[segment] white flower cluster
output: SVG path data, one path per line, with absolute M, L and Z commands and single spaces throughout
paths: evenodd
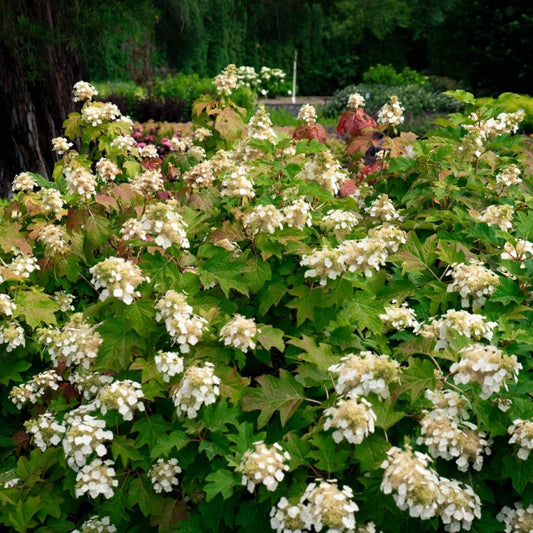
M 463 395 L 451 389 L 439 389 L 434 391 L 428 388 L 425 392 L 425 397 L 433 404 L 433 410 L 437 410 L 449 417 L 448 418 L 462 420 L 467 419 L 469 416 L 467 409 L 469 405 L 468 399 Z
M 103 387 L 112 383 L 114 378 L 111 375 L 103 374 L 99 372 L 88 372 L 82 369 L 78 369 L 70 375 L 70 381 L 76 385 L 86 400 L 94 399 Z
M 355 212 L 337 209 L 335 210 L 329 210 L 326 216 L 323 217 L 322 222 L 326 230 L 334 231 L 338 239 L 343 238 L 353 230 L 361 221 L 361 216 Z
M 270 116 L 265 109 L 264 105 L 259 105 L 257 110 L 253 116 L 250 119 L 248 123 L 248 130 L 247 134 L 249 139 L 250 138 L 261 140 L 275 141 L 276 136 Z
M 93 515 L 87 520 L 81 524 L 80 529 L 73 530 L 71 533 L 117 533 L 117 528 L 111 523 L 109 515 L 101 518 L 100 519 L 97 515 Z
M 337 194 L 343 182 L 347 180 L 348 176 L 346 172 L 341 166 L 339 162 L 330 151 L 322 151 L 317 153 L 305 163 L 297 178 L 310 182 L 314 182 L 324 189 L 329 191 L 333 194 Z
M 481 222 L 484 222 L 490 225 L 496 225 L 505 231 L 512 228 L 512 219 L 514 214 L 514 210 L 513 206 L 505 204 L 500 205 L 490 205 L 482 211 L 476 219 Z
M 194 192 L 212 186 L 215 180 L 215 175 L 210 161 L 205 161 L 193 166 L 183 174 L 182 179 L 191 187 Z
M 359 526 L 358 526 L 355 533 L 377 533 L 376 527 L 374 522 L 371 521 L 367 523 Z M 382 533 L 384 532 L 379 532 Z
M 321 531 L 324 527 L 330 533 L 355 532 L 355 513 L 359 507 L 352 501 L 353 495 L 352 489 L 346 485 L 340 490 L 336 484 L 336 480 L 325 481 L 317 480 L 317 482 L 309 484 L 297 504 L 293 505 L 283 496 L 276 506 L 271 509 L 271 527 L 278 533 L 305 533 L 309 531 Z M 376 531 L 370 528 L 369 532 Z
M 91 325 L 84 321 L 83 313 L 74 313 L 61 330 L 50 327 L 39 331 L 38 341 L 46 347 L 51 356 L 52 363 L 57 366 L 61 360 L 68 366 L 82 365 L 86 369 L 95 361 L 99 347 L 102 343 L 101 335 L 95 330 L 95 326 Z
M 524 262 L 533 256 L 533 242 L 526 240 L 521 239 L 517 239 L 515 245 L 507 241 L 504 245 L 504 251 L 500 254 L 501 259 L 505 260 L 509 260 L 516 261 L 522 263 L 520 266 L 521 268 L 525 268 Z
M 234 318 L 227 323 L 221 328 L 219 338 L 226 346 L 231 346 L 244 352 L 255 349 L 256 343 L 256 338 L 259 331 L 254 320 L 255 319 L 248 319 L 238 313 Z
M 179 344 L 180 350 L 184 353 L 190 352 L 190 346 L 196 345 L 208 327 L 207 319 L 193 314 L 193 309 L 187 302 L 186 297 L 186 293 L 179 293 L 173 290 L 169 290 L 165 294 L 156 304 L 155 308 L 158 312 L 156 315 L 156 321 L 164 320 L 166 328 L 174 343 Z
M 72 168 L 68 166 L 65 170 L 64 174 L 67 185 L 67 190 L 69 194 L 75 195 L 79 195 L 86 200 L 90 200 L 95 193 L 96 189 L 96 176 L 84 168 L 80 167 Z
M 27 255 L 23 254 L 20 250 L 14 250 L 15 256 L 12 260 L 7 266 L 8 270 L 10 270 L 15 276 L 26 279 L 30 277 L 31 273 L 37 270 L 40 270 L 40 267 L 37 261 L 37 258 L 32 255 Z
M 489 455 L 491 451 L 490 446 L 491 442 L 486 437 L 486 433 L 477 431 L 477 426 L 469 422 L 450 417 L 445 410 L 436 409 L 426 412 L 420 423 L 422 436 L 417 439 L 417 444 L 424 444 L 428 446 L 429 452 L 433 458 L 441 457 L 446 460 L 456 459 L 457 468 L 461 471 L 466 473 L 471 463 L 474 470 L 482 470 L 484 455 Z
M 20 346 L 25 347 L 25 339 L 24 330 L 17 320 L 12 320 L 0 326 L 0 344 L 5 344 L 7 345 L 5 349 L 8 353 Z
M 188 418 L 195 419 L 202 405 L 209 405 L 215 403 L 216 399 L 220 394 L 219 388 L 220 380 L 214 373 L 214 366 L 211 362 L 206 362 L 203 367 L 195 366 L 189 367 L 186 371 L 180 383 L 174 392 L 172 398 L 178 414 L 179 415 L 185 414 Z
M 17 307 L 16 305 L 8 294 L 0 294 L 0 314 L 7 316 L 12 316 L 14 311 L 16 311 Z
M 94 95 L 95 97 L 98 93 L 94 86 L 87 82 L 83 81 L 79 81 L 74 84 L 73 88 L 72 93 L 73 102 L 85 101 L 86 100 L 91 100 Z
M 496 183 L 510 187 L 514 185 L 517 185 L 522 182 L 522 179 L 520 178 L 521 172 L 519 167 L 515 164 L 511 164 L 501 169 L 496 175 Z
M 407 302 L 404 302 L 400 305 L 393 301 L 391 306 L 384 306 L 385 313 L 379 315 L 379 317 L 383 322 L 384 326 L 387 328 L 392 328 L 400 331 L 409 328 L 418 328 L 419 324 L 416 319 L 416 314 L 414 310 L 409 307 Z
M 36 418 L 24 422 L 25 429 L 32 437 L 34 444 L 43 452 L 50 446 L 56 446 L 61 442 L 66 431 L 66 426 L 58 422 L 53 414 L 49 412 L 45 412 Z
M 516 456 L 520 459 L 526 461 L 533 449 L 533 420 L 528 420 L 516 419 L 508 429 L 508 433 L 512 435 L 509 441 L 510 444 L 515 444 L 519 446 L 519 450 Z
M 207 138 L 211 137 L 213 132 L 209 129 L 204 127 L 197 127 L 194 131 L 194 137 L 196 141 L 202 142 L 206 140 Z
M 186 316 L 192 314 L 193 308 L 187 302 L 187 294 L 184 292 L 179 292 L 172 290 L 168 290 L 163 297 L 160 298 L 154 307 L 158 312 L 156 315 L 156 321 L 166 320 L 176 315 L 184 315 Z
M 372 277 L 374 271 L 379 271 L 380 267 L 385 265 L 387 258 L 388 260 L 389 253 L 384 242 L 379 239 L 371 237 L 366 237 L 360 240 L 346 240 L 338 248 L 341 254 L 340 259 L 345 269 L 349 272 L 360 272 L 368 277 Z
M 62 442 L 64 451 L 68 466 L 77 472 L 81 468 L 86 465 L 88 458 L 94 454 L 102 458 L 107 452 L 104 442 L 113 440 L 113 433 L 105 427 L 105 421 L 88 414 L 79 416 L 71 415 L 65 419 L 69 426 L 65 434 Z
M 119 135 L 111 142 L 111 146 L 118 149 L 120 152 L 128 154 L 129 153 L 137 153 L 138 151 L 135 139 L 130 135 Z
M 106 115 L 104 107 L 100 101 L 92 105 L 84 105 L 81 111 L 81 117 L 82 121 L 93 126 L 97 126 L 102 124 L 105 119 Z
M 501 113 L 495 118 L 484 120 L 474 112 L 469 117 L 473 124 L 464 124 L 463 127 L 468 133 L 462 140 L 462 144 L 459 148 L 460 151 L 473 152 L 477 158 L 483 153 L 485 143 L 493 137 L 507 133 L 516 133 L 519 123 L 524 119 L 524 112 L 520 111 L 513 113 Z
M 402 220 L 402 217 L 399 215 L 389 197 L 387 194 L 380 194 L 371 204 L 368 210 L 369 215 L 373 218 L 379 220 L 387 222 L 396 221 Z
M 462 359 L 450 366 L 450 371 L 456 384 L 467 384 L 471 382 L 475 382 L 479 384 L 481 388 L 480 397 L 487 400 L 492 394 L 499 392 L 502 387 L 508 389 L 505 381 L 511 379 L 518 380 L 518 374 L 522 366 L 517 360 L 515 355 L 508 356 L 494 346 L 475 343 L 465 347 L 458 352 Z
M 343 274 L 345 268 L 341 253 L 338 249 L 331 249 L 324 247 L 320 250 L 316 249 L 310 254 L 304 255 L 300 261 L 300 265 L 310 267 L 304 274 L 304 278 L 311 277 L 315 277 L 320 278 L 320 285 L 326 286 L 328 279 L 334 280 Z
M 398 227 L 398 226 L 386 223 L 386 224 L 369 229 L 368 236 L 373 240 L 382 242 L 386 250 L 390 253 L 394 253 L 398 251 L 401 244 L 406 244 L 407 238 L 405 231 Z
M 298 199 L 282 209 L 283 217 L 283 222 L 290 228 L 302 229 L 305 227 L 311 227 L 312 223 L 311 214 L 310 215 L 311 208 L 310 204 L 303 199 Z
M 74 299 L 74 295 L 70 294 L 65 291 L 57 291 L 52 294 L 52 299 L 57 302 L 59 306 L 61 311 L 65 313 L 76 310 L 73 304 Z
M 464 311 L 459 311 L 450 309 L 439 319 L 433 319 L 431 323 L 425 324 L 416 332 L 426 338 L 432 338 L 436 339 L 435 350 L 443 349 L 451 344 L 457 335 L 463 336 L 473 340 L 479 340 L 485 337 L 489 342 L 492 338 L 494 328 L 498 325 L 497 322 L 487 321 L 485 316 Z
M 301 499 L 304 506 L 303 517 L 307 529 L 315 528 L 315 531 L 320 531 L 324 528 L 331 533 L 335 532 L 339 533 L 353 531 L 355 527 L 355 512 L 359 509 L 356 503 L 352 501 L 353 495 L 353 490 L 344 484 L 342 490 L 337 487 L 336 480 L 325 481 L 317 480 L 317 482 L 308 485 Z
M 39 192 L 41 206 L 45 213 L 52 215 L 55 219 L 60 220 L 65 213 L 66 215 L 66 210 L 63 209 L 65 203 L 61 196 L 61 194 L 58 190 L 50 188 L 42 188 Z
M 246 229 L 250 228 L 253 236 L 259 233 L 268 233 L 273 234 L 278 229 L 283 229 L 283 214 L 274 205 L 268 204 L 270 205 L 257 205 L 252 210 L 243 216 L 243 227 Z
M 157 354 L 154 359 L 157 371 L 163 375 L 163 380 L 168 383 L 172 377 L 183 372 L 184 368 L 184 359 L 174 352 L 164 352 L 160 350 Z
M 376 415 L 372 408 L 372 406 L 365 398 L 358 398 L 356 394 L 351 394 L 347 399 L 341 398 L 337 401 L 336 405 L 328 408 L 324 412 L 326 419 L 324 425 L 324 430 L 334 429 L 332 436 L 336 443 L 340 443 L 344 439 L 350 443 L 355 444 L 359 444 L 370 434 L 374 432 L 375 428 Z
M 262 441 L 253 442 L 255 448 L 246 451 L 237 470 L 242 473 L 242 485 L 246 486 L 249 492 L 253 492 L 257 484 L 264 484 L 268 491 L 275 491 L 279 484 L 284 478 L 285 472 L 289 470 L 289 466 L 285 463 L 291 459 L 290 454 L 284 450 L 277 442 L 269 447 Z
M 145 407 L 142 401 L 144 394 L 140 383 L 130 380 L 122 380 L 120 381 L 115 381 L 101 388 L 98 398 L 101 403 L 101 411 L 104 415 L 108 409 L 116 409 L 122 416 L 126 420 L 133 420 L 134 411 L 144 412 Z
M 144 195 L 147 195 L 155 193 L 163 189 L 164 187 L 163 175 L 159 169 L 151 170 L 148 169 L 141 173 L 135 175 L 128 180 L 132 185 L 134 189 L 140 192 Z
M 123 223 L 121 230 L 120 228 L 120 233 L 124 240 L 132 240 L 134 239 L 147 240 L 147 234 L 145 230 L 141 221 L 135 218 L 130 218 Z
M 462 299 L 460 304 L 464 307 L 468 307 L 471 297 L 473 306 L 482 306 L 485 302 L 487 297 L 493 294 L 500 282 L 498 276 L 490 270 L 483 266 L 482 262 L 476 261 L 471 261 L 470 264 L 460 263 L 456 263 L 452 264 L 449 274 L 454 281 L 446 287 L 448 292 L 458 292 Z
M 229 64 L 223 71 L 214 78 L 213 83 L 215 87 L 218 94 L 227 96 L 231 95 L 232 91 L 237 87 L 238 78 L 237 80 L 237 68 L 235 64 Z
M 156 145 L 151 144 L 147 144 L 143 146 L 138 146 L 139 157 L 144 158 L 151 159 L 158 158 L 159 156 Z
M 438 515 L 443 522 L 445 531 L 456 532 L 462 529 L 470 529 L 473 519 L 481 517 L 481 507 L 480 500 L 469 485 L 462 486 L 456 481 L 441 477 L 430 467 L 431 459 L 428 455 L 413 450 L 407 445 L 404 450 L 394 447 L 390 448 L 387 452 L 387 458 L 380 467 L 385 470 L 380 489 L 386 494 L 392 494 L 396 504 L 401 510 L 409 510 L 409 515 L 426 520 Z
M 117 165 L 112 161 L 106 158 L 102 158 L 97 161 L 96 166 L 96 171 L 98 176 L 102 181 L 107 182 L 114 181 L 117 175 L 121 174 L 121 171 Z
M 349 95 L 347 104 L 347 108 L 351 109 L 355 109 L 364 107 L 365 105 L 365 99 L 361 94 L 357 93 L 354 93 Z
M 58 155 L 62 155 L 70 149 L 73 145 L 73 143 L 69 142 L 67 138 L 61 137 L 56 137 L 52 139 L 52 148 Z
M 39 232 L 37 238 L 45 247 L 47 256 L 48 255 L 62 254 L 66 252 L 67 236 L 65 229 L 63 227 L 52 224 L 46 224 Z
M 89 271 L 92 275 L 92 282 L 96 290 L 100 288 L 104 289 L 100 294 L 99 300 L 104 301 L 110 297 L 118 298 L 123 301 L 126 305 L 130 305 L 136 297 L 140 296 L 140 292 L 135 290 L 138 285 L 145 281 L 149 281 L 149 278 L 143 276 L 141 269 L 135 264 L 120 257 L 110 257 L 93 266 Z
M 34 178 L 27 172 L 24 172 L 17 174 L 13 180 L 12 184 L 12 188 L 13 192 L 21 191 L 28 192 L 38 185 L 37 184 Z
M 317 119 L 316 110 L 314 106 L 309 104 L 305 104 L 301 106 L 296 119 L 304 121 L 308 124 L 307 125 L 311 126 L 315 124 Z
M 384 126 L 389 127 L 396 127 L 404 122 L 404 108 L 396 95 L 392 95 L 390 98 L 388 103 L 384 104 L 378 112 L 377 123 Z
M 148 474 L 154 490 L 157 493 L 168 492 L 172 492 L 173 488 L 179 484 L 177 476 L 182 470 L 178 465 L 178 462 L 176 458 L 172 458 L 168 460 L 158 459 L 157 463 L 153 465 Z
M 240 165 L 238 166 L 229 168 L 223 181 L 222 181 L 220 194 L 223 196 L 239 198 L 246 198 L 250 199 L 254 198 L 255 194 L 252 181 L 247 176 L 248 173 L 246 167 Z
M 507 506 L 503 507 L 496 517 L 501 522 L 505 523 L 505 533 L 531 533 L 533 530 L 533 503 L 526 508 L 524 508 L 522 502 L 516 502 L 513 509 Z
M 27 402 L 34 404 L 45 394 L 48 389 L 57 390 L 59 387 L 59 383 L 64 379 L 54 370 L 48 370 L 35 375 L 30 381 L 14 387 L 10 391 L 9 396 L 18 409 L 22 409 Z
M 113 489 L 118 486 L 118 480 L 115 478 L 116 474 L 113 461 L 109 460 L 103 461 L 95 458 L 92 462 L 82 467 L 80 471 L 77 473 L 76 480 L 75 494 L 77 498 L 87 493 L 92 499 L 102 495 L 107 499 L 113 497 L 114 493 Z
M 385 355 L 377 355 L 369 351 L 363 351 L 358 355 L 352 353 L 345 356 L 341 359 L 341 363 L 330 366 L 328 370 L 338 375 L 335 385 L 337 394 L 366 395 L 372 392 L 384 400 L 390 397 L 390 393 L 389 387 L 391 383 L 400 382 L 400 366 L 398 362 Z
M 272 529 L 279 533 L 307 533 L 307 527 L 303 517 L 304 507 L 300 501 L 297 505 L 293 505 L 283 496 L 276 505 L 272 508 L 270 514 L 270 524 Z
M 187 225 L 177 211 L 175 202 L 158 202 L 147 206 L 144 214 L 141 219 L 142 228 L 145 232 L 153 235 L 156 244 L 166 249 L 175 244 L 180 248 L 189 248 L 190 244 L 185 231 Z

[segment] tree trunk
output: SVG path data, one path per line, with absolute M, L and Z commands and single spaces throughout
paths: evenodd
M 72 12 L 67 2 L 50 0 L 14 0 L 9 6 L 8 20 L 3 20 L 3 31 L 0 37 L 0 196 L 9 194 L 13 177 L 23 171 L 36 172 L 50 178 L 54 162 L 51 139 L 61 134 L 62 122 L 75 107 L 70 96 L 73 83 L 83 78 L 83 68 L 77 51 L 69 45 L 69 39 L 65 38 L 64 27 L 72 27 Z M 16 37 L 18 17 L 28 17 L 45 35 L 52 36 L 52 40 L 43 38 L 40 34 Z M 35 65 L 33 71 L 28 71 L 27 65 Z

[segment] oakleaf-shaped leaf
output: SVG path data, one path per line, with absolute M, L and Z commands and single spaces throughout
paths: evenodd
M 304 399 L 304 392 L 303 388 L 288 371 L 281 369 L 279 379 L 273 376 L 267 375 L 257 378 L 257 382 L 262 386 L 259 388 L 253 389 L 246 395 L 242 398 L 242 410 L 247 411 L 257 410 L 261 411 L 258 417 L 258 427 L 263 427 L 275 412 L 279 411 L 282 427 L 290 419 Z
M 225 140 L 232 142 L 239 138 L 244 127 L 244 123 L 239 113 L 228 107 L 222 110 L 217 116 L 215 120 L 215 128 Z
M 281 352 L 283 352 L 285 348 L 285 344 L 283 340 L 283 331 L 268 325 L 261 324 L 259 327 L 259 331 L 257 337 L 258 342 L 262 345 L 265 350 L 269 351 L 273 347 L 277 349 Z
M 26 322 L 32 329 L 42 324 L 56 324 L 56 319 L 54 312 L 58 311 L 59 307 L 58 303 L 45 293 L 30 291 L 19 291 L 16 295 L 14 300 L 17 306 L 16 316 L 24 316 Z
M 205 477 L 208 482 L 203 488 L 206 493 L 206 501 L 209 502 L 218 494 L 222 495 L 223 499 L 227 499 L 231 497 L 234 491 L 233 489 L 237 483 L 234 472 L 224 469 L 218 469 Z

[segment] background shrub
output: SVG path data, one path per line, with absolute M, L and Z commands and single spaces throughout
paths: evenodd
M 378 64 L 369 68 L 363 75 L 363 82 L 366 83 L 378 84 L 394 86 L 409 85 L 428 85 L 428 77 L 406 66 L 401 72 L 397 72 L 393 65 L 389 64 L 386 65 Z

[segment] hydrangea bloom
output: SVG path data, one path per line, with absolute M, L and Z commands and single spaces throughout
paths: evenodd
M 109 515 L 101 518 L 96 515 L 94 515 L 84 522 L 82 524 L 79 529 L 74 530 L 70 533 L 117 533 L 117 528 L 111 523 Z
M 389 387 L 391 383 L 398 382 L 400 375 L 400 366 L 398 362 L 385 355 L 377 355 L 369 351 L 362 351 L 359 355 L 352 353 L 345 356 L 341 359 L 341 363 L 330 366 L 328 370 L 338 375 L 335 387 L 338 394 L 364 395 L 371 393 L 377 394 L 381 399 L 387 399 L 390 395 Z
M 461 263 L 455 263 L 451 265 L 451 270 L 448 274 L 452 277 L 453 281 L 447 288 L 448 292 L 458 292 L 462 298 L 461 303 L 463 307 L 468 306 L 472 298 L 472 305 L 482 306 L 485 302 L 487 297 L 493 294 L 500 282 L 498 276 L 490 270 L 483 266 L 481 262 L 477 261 L 473 261 L 469 264 Z
M 178 485 L 179 481 L 177 475 L 182 471 L 178 464 L 177 458 L 172 458 L 168 460 L 160 459 L 151 467 L 148 473 L 149 478 L 156 493 L 168 492 L 172 492 L 173 488 Z
M 242 473 L 242 484 L 246 486 L 249 492 L 253 492 L 256 485 L 263 484 L 270 491 L 276 490 L 279 482 L 283 481 L 285 473 L 290 467 L 285 463 L 290 459 L 290 455 L 276 442 L 270 448 L 262 441 L 254 442 L 254 448 L 246 451 L 241 462 L 237 470 Z
M 51 327 L 39 330 L 39 342 L 45 346 L 50 353 L 53 364 L 58 365 L 60 361 L 64 362 L 67 366 L 80 365 L 87 369 L 94 362 L 99 348 L 102 343 L 101 335 L 95 330 L 95 326 L 88 324 L 85 320 L 82 313 L 74 313 L 61 330 Z
M 177 410 L 178 415 L 184 414 L 190 419 L 196 418 L 199 410 L 203 405 L 209 405 L 215 402 L 220 393 L 219 388 L 220 380 L 214 373 L 214 366 L 211 362 L 206 362 L 203 367 L 193 366 L 188 368 L 178 386 L 174 392 L 172 398 Z
M 102 494 L 107 499 L 113 497 L 114 493 L 114 488 L 118 486 L 118 480 L 115 478 L 116 474 L 113 461 L 109 460 L 103 461 L 95 458 L 92 462 L 82 467 L 80 471 L 77 473 L 76 480 L 75 494 L 77 498 L 86 494 L 90 497 L 95 498 Z
M 373 410 L 371 404 L 363 398 L 359 398 L 355 394 L 346 399 L 340 398 L 335 405 L 323 411 L 326 418 L 324 425 L 324 430 L 328 431 L 331 427 L 335 430 L 332 435 L 335 442 L 339 443 L 344 439 L 353 444 L 359 444 L 370 434 L 374 432 L 375 428 L 376 415 Z
M 478 383 L 481 387 L 480 398 L 487 399 L 493 394 L 499 392 L 502 387 L 507 388 L 505 381 L 511 379 L 517 380 L 519 371 L 523 367 L 517 360 L 515 355 L 508 356 L 497 348 L 493 346 L 475 343 L 465 347 L 459 351 L 461 359 L 450 367 L 455 383 L 462 384 L 466 384 L 472 382 Z
M 135 264 L 120 257 L 110 257 L 98 263 L 89 270 L 93 277 L 92 280 L 95 289 L 103 288 L 104 289 L 100 294 L 100 300 L 103 301 L 110 297 L 120 298 L 125 304 L 129 305 L 133 302 L 134 298 L 140 296 L 140 292 L 135 290 L 138 285 L 145 281 L 149 281 L 149 278 L 143 276 L 141 269 Z
M 511 436 L 509 443 L 518 445 L 519 449 L 517 455 L 519 459 L 526 461 L 533 449 L 533 420 L 529 420 L 515 419 L 512 424 L 508 429 L 508 432 Z
M 320 279 L 320 285 L 325 286 L 329 279 L 333 280 L 342 275 L 345 269 L 340 250 L 332 249 L 325 247 L 319 250 L 315 249 L 311 254 L 304 255 L 300 261 L 300 265 L 310 267 L 304 274 L 304 277 L 316 277 Z
M 120 381 L 115 381 L 103 387 L 98 394 L 98 398 L 101 403 L 101 410 L 104 415 L 108 409 L 117 409 L 125 420 L 133 420 L 134 411 L 144 411 L 145 407 L 142 401 L 144 394 L 140 383 L 130 380 L 124 380 Z
M 256 343 L 256 338 L 258 333 L 258 329 L 254 320 L 245 318 L 244 316 L 238 314 L 222 327 L 220 333 L 220 340 L 223 341 L 226 346 L 231 346 L 244 352 L 255 349 Z
M 526 509 L 521 502 L 516 502 L 513 508 L 507 506 L 503 507 L 496 517 L 499 521 L 504 523 L 505 527 L 505 533 L 530 533 L 533 529 L 533 504 L 530 504 Z

